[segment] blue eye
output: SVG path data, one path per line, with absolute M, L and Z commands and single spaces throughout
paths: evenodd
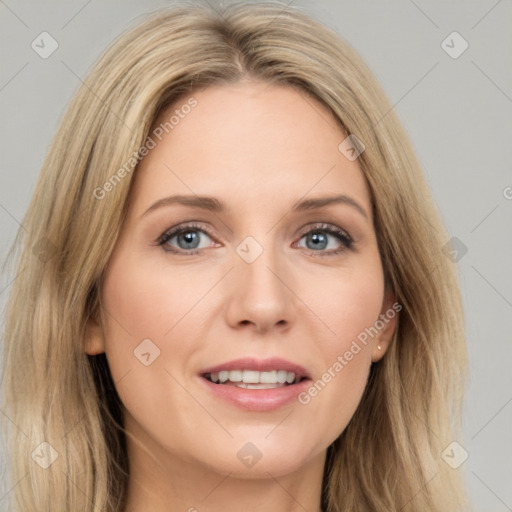
M 313 230 L 310 226 L 308 231 L 302 236 L 301 240 L 305 238 L 306 240 L 306 248 L 311 249 L 320 256 L 336 255 L 352 247 L 353 241 L 351 237 L 342 229 L 326 224 L 321 223 L 313 226 Z M 329 237 L 336 239 L 341 246 L 338 248 L 329 247 Z M 329 248 L 334 250 L 325 251 L 325 249 L 329 249 Z
M 323 223 L 319 223 L 312 226 L 308 226 L 309 230 L 302 234 L 301 239 L 306 239 L 306 246 L 296 244 L 296 247 L 311 249 L 310 255 L 319 256 L 330 256 L 338 254 L 351 248 L 353 243 L 352 238 L 343 230 L 335 226 Z M 205 229 L 195 224 L 186 224 L 169 230 L 162 234 L 157 240 L 157 244 L 162 247 L 165 251 L 187 256 L 201 253 L 203 249 L 205 249 L 211 246 L 211 237 Z M 330 238 L 335 239 L 340 247 L 330 247 Z M 201 239 L 203 235 L 210 240 L 210 242 L 204 242 L 201 247 Z
M 158 245 L 162 246 L 166 251 L 178 253 L 182 251 L 189 251 L 181 254 L 191 255 L 200 253 L 202 249 L 209 247 L 211 245 L 209 244 L 200 248 L 200 233 L 209 237 L 208 233 L 205 230 L 194 224 L 187 225 L 184 225 L 166 232 L 158 240 Z M 176 238 L 177 248 L 172 244 L 171 245 L 172 240 Z

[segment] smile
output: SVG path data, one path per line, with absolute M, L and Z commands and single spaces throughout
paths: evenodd
M 200 380 L 216 398 L 240 409 L 260 412 L 276 410 L 286 405 L 297 401 L 297 396 L 309 386 L 311 380 L 310 374 L 302 366 L 280 358 L 272 358 L 263 360 L 254 358 L 242 358 L 205 369 L 199 373 Z
M 303 378 L 292 372 L 285 370 L 257 371 L 253 370 L 232 370 L 230 371 L 224 370 L 219 372 L 206 373 L 204 376 L 209 381 L 217 384 L 230 385 L 246 389 L 271 389 L 283 387 L 293 384 L 298 384 Z

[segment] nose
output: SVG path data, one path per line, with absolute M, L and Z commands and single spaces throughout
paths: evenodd
M 293 290 L 294 286 L 292 272 L 286 268 L 284 260 L 273 256 L 269 250 L 264 250 L 262 254 L 250 264 L 235 254 L 235 267 L 230 274 L 228 296 L 228 306 L 226 311 L 227 321 L 230 326 L 237 329 L 247 329 L 260 334 L 276 330 L 280 331 L 285 330 L 294 323 L 297 312 L 298 300 Z

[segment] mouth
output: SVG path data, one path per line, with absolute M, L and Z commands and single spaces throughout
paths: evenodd
M 307 377 L 282 369 L 278 369 L 267 371 L 262 371 L 243 369 L 237 370 L 222 370 L 218 372 L 209 372 L 202 375 L 205 379 L 215 384 L 255 390 L 260 389 L 273 389 L 285 387 L 299 383 Z
M 218 399 L 225 401 L 241 409 L 260 412 L 276 410 L 297 400 L 298 394 L 306 389 L 310 385 L 311 377 L 307 370 L 301 366 L 280 358 L 272 358 L 263 360 L 252 358 L 243 358 L 205 369 L 198 374 L 208 391 Z

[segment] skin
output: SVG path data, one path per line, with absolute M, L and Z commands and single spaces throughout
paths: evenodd
M 383 271 L 374 230 L 369 192 L 357 160 L 350 162 L 337 148 L 346 136 L 323 105 L 290 87 L 250 81 L 230 85 L 214 86 L 194 92 L 198 104 L 139 164 L 127 218 L 108 265 L 102 289 L 102 319 L 89 323 L 88 354 L 105 353 L 124 408 L 131 473 L 126 512 L 190 510 L 218 512 L 253 511 L 320 511 L 321 482 L 327 447 L 340 435 L 355 412 L 365 387 L 370 366 L 384 356 L 395 327 L 394 318 L 305 406 L 297 401 L 271 412 L 245 411 L 214 396 L 200 381 L 199 370 L 240 357 L 282 357 L 305 367 L 316 382 L 359 335 L 392 306 L 394 299 L 385 293 Z M 183 254 L 169 252 L 156 242 L 163 233 L 190 220 L 211 232 L 193 231 L 200 239 L 201 253 L 187 255 L 186 242 L 175 237 L 166 244 Z M 214 196 L 226 204 L 226 212 L 214 212 L 176 204 L 159 207 L 143 215 L 156 201 L 173 194 Z M 366 217 L 350 204 L 336 204 L 293 214 L 290 207 L 299 200 L 335 194 L 349 195 L 366 211 Z M 318 249 L 306 234 L 318 222 L 342 228 L 354 239 L 352 247 L 337 254 L 331 252 L 345 246 L 335 236 L 322 231 L 329 244 Z M 253 263 L 247 263 L 235 250 L 248 235 L 256 239 L 264 251 Z M 148 337 L 160 349 L 160 355 L 147 367 L 133 354 L 138 345 Z M 262 453 L 261 459 L 248 469 L 236 454 L 249 441 Z M 182 98 L 157 120 L 156 126 L 187 100 Z

